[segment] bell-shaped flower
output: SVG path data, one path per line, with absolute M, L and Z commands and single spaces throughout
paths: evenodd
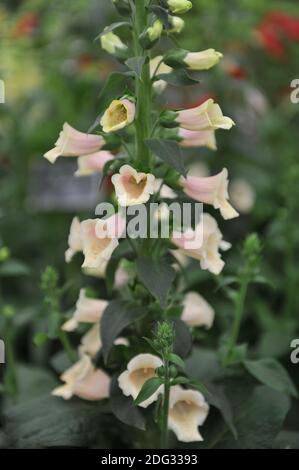
M 180 139 L 179 145 L 185 148 L 198 147 L 206 147 L 212 150 L 217 150 L 216 138 L 215 137 L 215 130 L 197 131 L 191 131 L 183 128 L 179 128 L 178 133 Z
M 139 172 L 129 165 L 123 165 L 120 169 L 118 174 L 114 174 L 112 177 L 112 182 L 114 186 L 119 205 L 124 207 L 146 203 L 149 199 L 151 194 L 153 194 L 155 189 L 155 175 Z
M 79 157 L 77 162 L 78 164 L 78 168 L 76 172 L 75 171 L 75 176 L 88 176 L 93 174 L 102 172 L 105 165 L 110 160 L 114 159 L 114 155 L 108 151 L 100 151 L 95 153 L 84 156 Z
M 83 269 L 100 270 L 104 270 L 113 252 L 119 243 L 118 240 L 121 236 L 125 228 L 125 221 L 118 213 L 106 219 L 91 219 L 81 222 L 81 234 L 83 249 L 83 253 L 85 257 L 82 267 Z
M 166 64 L 174 68 L 185 68 L 196 71 L 207 70 L 211 68 L 217 64 L 223 56 L 220 52 L 218 52 L 213 49 L 208 49 L 203 51 L 197 52 L 189 52 L 188 50 L 180 49 L 175 49 L 170 51 L 165 55 L 164 59 Z
M 200 261 L 201 268 L 209 270 L 212 273 L 218 275 L 222 270 L 224 266 L 224 262 L 221 258 L 219 250 L 226 250 L 230 248 L 230 244 L 224 241 L 222 234 L 219 229 L 216 221 L 210 214 L 204 213 L 199 223 L 196 227 L 195 230 L 189 229 L 182 233 L 180 232 L 174 232 L 172 236 L 172 243 L 185 255 Z
M 144 384 L 147 380 L 156 376 L 155 370 L 163 365 L 163 364 L 160 358 L 151 354 L 139 354 L 132 359 L 127 365 L 127 369 L 118 377 L 119 386 L 124 394 L 124 395 L 133 397 L 133 399 L 136 399 Z M 152 403 L 157 400 L 158 396 L 163 393 L 163 386 L 161 385 L 153 395 L 139 405 L 144 408 L 148 407 Z
M 96 322 L 90 329 L 87 333 L 85 333 L 81 339 L 81 342 L 79 347 L 79 351 L 80 355 L 88 354 L 91 358 L 95 357 L 98 352 L 101 348 L 102 344 L 100 336 L 100 322 Z
M 231 219 L 239 216 L 236 210 L 232 207 L 228 201 L 229 196 L 228 191 L 228 172 L 225 167 L 219 174 L 208 177 L 201 177 L 187 176 L 187 178 L 181 178 L 181 182 L 185 193 L 190 197 L 200 202 L 212 205 L 215 209 L 219 209 L 224 219 Z
M 103 137 L 96 135 L 83 133 L 71 127 L 68 123 L 64 123 L 63 128 L 56 143 L 54 148 L 46 153 L 44 157 L 52 163 L 54 163 L 59 156 L 70 157 L 76 157 L 91 154 L 96 152 L 100 150 L 105 144 Z
M 116 34 L 112 31 L 105 33 L 104 35 L 103 33 L 100 39 L 102 48 L 109 53 L 115 55 L 122 55 L 123 52 L 127 51 L 127 47 Z
M 70 399 L 74 395 L 86 400 L 95 401 L 110 397 L 109 396 L 110 378 L 103 370 L 97 369 L 93 366 L 91 359 L 88 355 L 83 355 L 79 361 L 62 374 L 60 378 L 65 384 L 53 390 L 52 395 L 64 398 L 66 400 Z
M 135 118 L 136 108 L 133 102 L 126 98 L 123 98 L 119 100 L 113 100 L 102 116 L 100 123 L 105 133 L 115 132 L 127 126 L 133 122 Z
M 181 18 L 177 16 L 169 16 L 169 20 L 171 25 L 171 27 L 168 31 L 171 33 L 173 33 L 180 34 L 184 28 L 185 24 L 185 21 Z
M 215 103 L 213 99 L 207 99 L 204 103 L 197 107 L 185 110 L 179 111 L 177 113 L 175 120 L 182 128 L 193 131 L 197 131 L 222 129 L 229 130 L 235 124 L 231 118 L 224 116 L 219 105 Z
M 171 387 L 169 404 L 168 427 L 175 433 L 178 440 L 182 442 L 204 441 L 201 435 L 199 432 L 198 427 L 203 425 L 209 413 L 209 406 L 204 397 L 200 392 L 193 390 L 188 390 L 184 389 L 180 386 Z
M 94 323 L 98 322 L 101 318 L 104 311 L 108 305 L 108 301 L 104 300 L 87 297 L 85 289 L 81 289 L 78 300 L 76 304 L 76 308 L 72 318 L 63 324 L 62 329 L 69 332 L 75 330 L 78 326 L 79 323 Z
M 79 217 L 74 217 L 72 221 L 68 238 L 68 242 L 69 248 L 66 250 L 65 255 L 65 260 L 68 264 L 72 259 L 73 257 L 77 252 L 81 252 L 83 251 L 83 247 L 81 237 L 81 224 L 78 218 Z
M 202 326 L 208 329 L 212 326 L 214 319 L 215 314 L 214 310 L 208 302 L 200 295 L 196 292 L 188 292 L 185 297 L 183 301 L 183 310 L 181 318 L 186 324 L 192 327 L 200 327 Z
M 151 78 L 164 74 L 168 74 L 172 72 L 173 69 L 167 65 L 163 62 L 163 56 L 156 56 L 156 57 L 150 60 L 150 70 Z M 154 90 L 159 94 L 163 92 L 167 86 L 167 82 L 163 79 L 159 79 L 159 80 L 154 81 L 153 86 Z

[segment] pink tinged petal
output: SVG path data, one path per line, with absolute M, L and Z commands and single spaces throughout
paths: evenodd
M 190 147 L 207 147 L 213 150 L 217 149 L 215 134 L 215 130 L 199 131 L 191 131 L 186 129 L 180 128 L 179 131 L 179 135 L 183 140 L 179 142 L 180 146 L 187 148 Z
M 96 401 L 104 399 L 109 397 L 110 378 L 104 371 L 97 369 L 93 370 L 95 371 L 90 371 L 86 377 L 80 381 L 77 382 L 74 389 L 74 394 L 80 398 L 90 401 Z
M 86 296 L 86 290 L 81 288 L 79 298 L 76 304 L 76 309 L 72 318 L 63 325 L 62 328 L 65 331 L 72 331 L 77 328 L 79 323 L 94 323 L 98 322 L 101 318 L 104 311 L 108 305 L 108 301 L 104 300 L 90 298 Z
M 204 298 L 195 292 L 190 292 L 185 296 L 183 304 L 184 308 L 182 313 L 181 318 L 187 325 L 195 327 L 198 326 L 203 326 L 207 328 L 211 328 L 214 320 L 215 313 L 213 309 Z
M 132 167 L 129 165 L 123 165 L 120 169 L 118 174 L 112 175 L 112 182 L 115 188 L 116 196 L 120 205 L 123 207 L 146 203 L 149 199 L 151 194 L 153 194 L 155 189 L 155 175 L 138 172 Z
M 134 103 L 127 99 L 124 99 L 120 101 L 125 107 L 127 111 L 127 116 L 128 124 L 132 123 L 134 121 L 136 112 L 136 107 Z
M 97 224 L 100 219 L 89 219 L 81 223 L 81 234 L 83 246 L 83 252 L 85 259 L 82 268 L 95 269 L 99 270 L 103 268 L 104 264 L 106 266 L 107 262 L 110 258 L 114 250 L 118 245 L 118 240 L 115 238 L 104 237 L 99 239 L 96 234 L 96 228 Z
M 111 152 L 107 151 L 100 151 L 88 155 L 82 156 L 78 158 L 78 168 L 76 172 L 75 171 L 75 176 L 87 176 L 96 173 L 102 172 L 103 169 L 106 163 L 114 158 L 114 156 Z
M 52 163 L 60 156 L 69 157 L 87 155 L 96 152 L 101 149 L 104 144 L 104 139 L 100 136 L 89 134 L 83 133 L 73 128 L 67 123 L 65 123 L 62 130 L 59 135 L 59 137 L 55 144 L 55 148 L 46 153 L 44 156 L 46 158 Z

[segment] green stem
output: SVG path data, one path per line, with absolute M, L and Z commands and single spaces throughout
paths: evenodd
M 147 25 L 147 12 L 146 8 L 147 2 L 144 0 L 139 0 L 135 2 L 134 29 L 134 51 L 136 56 L 145 57 L 145 62 L 142 68 L 141 76 L 136 78 L 136 89 L 137 107 L 135 123 L 136 135 L 136 160 L 142 164 L 144 170 L 150 169 L 151 152 L 145 143 L 145 140 L 149 138 L 151 130 L 151 95 L 152 85 L 150 76 L 149 59 L 148 53 L 144 50 L 140 44 L 139 39 L 140 34 L 143 32 Z
M 68 337 L 64 330 L 60 330 L 59 333 L 59 338 L 64 349 L 71 363 L 74 363 L 76 359 L 76 356 L 74 351 L 71 345 Z
M 164 394 L 163 403 L 162 416 L 161 437 L 161 448 L 163 449 L 167 449 L 168 447 L 168 425 L 169 403 L 170 388 L 169 369 L 169 365 L 168 361 L 165 361 L 165 373 Z
M 225 361 L 225 365 L 229 364 L 231 359 L 231 355 L 237 343 L 239 335 L 242 320 L 244 309 L 245 301 L 249 283 L 248 276 L 242 276 L 240 282 L 240 289 L 236 299 L 235 306 L 236 304 L 235 311 L 235 315 L 232 332 L 231 336 L 229 340 L 227 353 Z

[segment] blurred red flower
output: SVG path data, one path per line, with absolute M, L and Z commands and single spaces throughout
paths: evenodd
M 299 17 L 293 17 L 281 11 L 272 11 L 267 14 L 258 28 L 257 31 L 262 44 L 269 54 L 277 58 L 282 58 L 286 51 L 286 41 L 299 41 Z
M 24 15 L 23 15 L 20 20 L 16 23 L 15 28 L 15 35 L 18 37 L 24 36 L 31 35 L 37 27 L 39 23 L 39 16 L 34 13 L 28 13 Z

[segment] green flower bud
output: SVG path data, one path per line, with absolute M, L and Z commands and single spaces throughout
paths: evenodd
M 126 46 L 116 34 L 111 31 L 106 34 L 102 35 L 100 39 L 102 48 L 109 53 L 116 56 L 117 57 L 122 58 L 126 58 L 127 54 L 128 47 Z
M 168 7 L 171 12 L 175 14 L 183 14 L 188 12 L 192 7 L 193 6 L 191 1 L 187 0 L 163 0 L 164 7 Z
M 4 317 L 8 319 L 10 319 L 14 317 L 16 312 L 14 307 L 11 305 L 5 305 L 3 308 L 2 312 Z
M 168 52 L 164 57 L 164 63 L 173 68 L 181 68 L 186 66 L 184 60 L 188 53 L 188 51 L 183 49 L 173 49 Z
M 185 25 L 185 23 L 183 19 L 177 16 L 171 16 L 170 15 L 169 20 L 171 24 L 171 28 L 168 31 L 172 33 L 180 34 L 182 31 Z
M 177 377 L 178 371 L 176 367 L 177 366 L 171 365 L 169 368 L 169 374 L 170 378 L 174 378 Z
M 156 373 L 159 378 L 164 378 L 165 374 L 165 370 L 163 366 L 161 366 L 155 370 Z
M 152 26 L 148 28 L 140 35 L 139 40 L 142 46 L 146 49 L 148 49 L 152 47 L 160 38 L 163 32 L 163 24 L 161 20 L 157 19 L 153 24 Z
M 0 262 L 3 262 L 7 260 L 10 256 L 10 250 L 6 247 L 2 247 L 0 250 Z

